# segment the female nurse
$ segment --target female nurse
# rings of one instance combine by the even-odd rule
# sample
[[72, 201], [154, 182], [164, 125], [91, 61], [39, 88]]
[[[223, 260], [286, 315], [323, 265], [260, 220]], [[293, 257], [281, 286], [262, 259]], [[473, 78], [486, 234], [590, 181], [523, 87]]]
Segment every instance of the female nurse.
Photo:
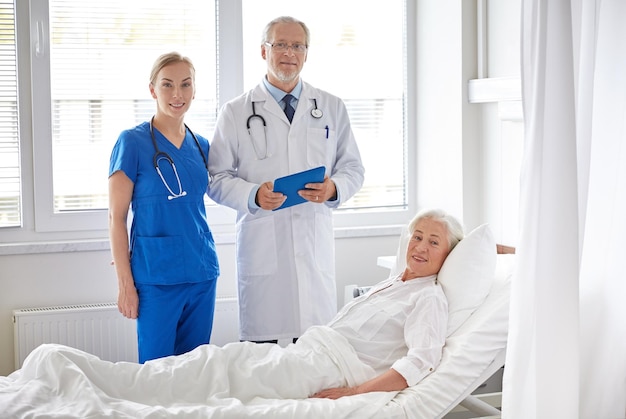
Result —
[[[190, 59], [173, 52], [161, 56], [155, 61], [150, 76], [149, 90], [156, 103], [156, 112], [151, 119], [121, 133], [111, 153], [109, 175], [109, 232], [113, 259], [119, 284], [118, 309], [126, 318], [137, 319], [139, 362], [166, 356], [185, 353], [202, 344], [209, 343], [214, 315], [216, 286], [219, 269], [214, 241], [206, 217], [204, 199], [208, 184], [207, 166], [209, 147], [208, 139], [192, 132], [183, 121], [195, 94], [195, 69]], [[133, 214], [129, 237], [126, 225], [130, 208]]]

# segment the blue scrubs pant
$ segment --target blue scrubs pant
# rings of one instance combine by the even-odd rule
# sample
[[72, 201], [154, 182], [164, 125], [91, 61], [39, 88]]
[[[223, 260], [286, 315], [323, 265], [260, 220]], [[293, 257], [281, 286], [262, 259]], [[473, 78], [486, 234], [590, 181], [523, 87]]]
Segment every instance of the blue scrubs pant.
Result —
[[149, 360], [188, 352], [200, 345], [209, 343], [212, 329], [215, 305], [216, 279], [192, 284], [162, 285], [156, 285], [136, 284], [139, 297], [139, 312], [137, 323], [139, 362], [143, 363]]

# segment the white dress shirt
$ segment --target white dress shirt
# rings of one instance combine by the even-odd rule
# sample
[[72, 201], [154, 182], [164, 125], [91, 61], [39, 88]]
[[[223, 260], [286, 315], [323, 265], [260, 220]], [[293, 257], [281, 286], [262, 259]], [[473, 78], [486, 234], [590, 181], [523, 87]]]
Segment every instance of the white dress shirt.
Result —
[[436, 275], [403, 281], [400, 276], [390, 278], [376, 285], [365, 294], [346, 304], [329, 325], [345, 337], [354, 348], [362, 362], [370, 366], [379, 374], [392, 368], [402, 375], [410, 386], [414, 385], [434, 370], [440, 362], [446, 334], [448, 313], [447, 301], [441, 286], [436, 281]]

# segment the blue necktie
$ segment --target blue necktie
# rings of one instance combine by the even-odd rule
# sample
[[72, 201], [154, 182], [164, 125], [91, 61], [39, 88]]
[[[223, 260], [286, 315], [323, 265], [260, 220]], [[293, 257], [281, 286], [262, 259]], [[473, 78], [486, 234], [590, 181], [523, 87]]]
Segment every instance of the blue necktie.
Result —
[[285, 102], [285, 106], [284, 111], [290, 123], [291, 123], [292, 120], [295, 112], [295, 110], [291, 104], [291, 102], [294, 98], [295, 97], [290, 94], [288, 94], [283, 97], [283, 101]]

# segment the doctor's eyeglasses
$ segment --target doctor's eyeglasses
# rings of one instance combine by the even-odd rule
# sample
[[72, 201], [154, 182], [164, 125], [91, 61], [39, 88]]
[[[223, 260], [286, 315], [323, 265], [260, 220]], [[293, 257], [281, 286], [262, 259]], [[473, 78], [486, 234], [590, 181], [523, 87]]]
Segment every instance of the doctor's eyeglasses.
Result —
[[291, 49], [295, 53], [302, 53], [307, 52], [308, 46], [303, 44], [295, 44], [289, 45], [286, 43], [281, 42], [273, 43], [265, 42], [265, 45], [269, 46], [275, 51], [279, 53], [284, 53]]

